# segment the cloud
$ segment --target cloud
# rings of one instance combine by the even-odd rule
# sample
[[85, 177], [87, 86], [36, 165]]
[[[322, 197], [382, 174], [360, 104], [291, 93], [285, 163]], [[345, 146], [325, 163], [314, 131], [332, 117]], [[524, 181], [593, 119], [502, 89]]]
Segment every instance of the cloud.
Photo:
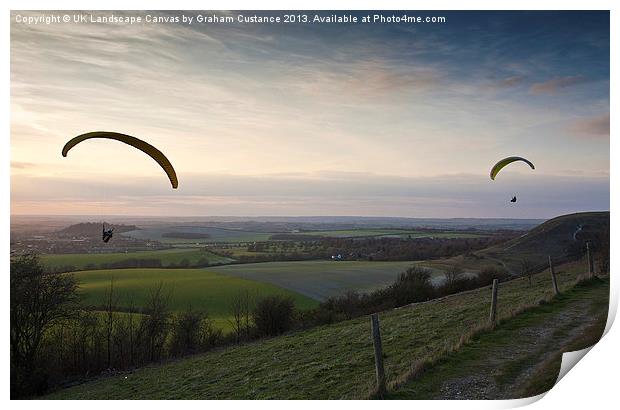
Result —
[[[431, 177], [404, 177], [366, 173], [324, 171], [295, 176], [200, 174], [187, 175], [178, 191], [172, 191], [161, 178], [137, 178], [122, 181], [108, 180], [106, 186], [94, 185], [86, 178], [37, 177], [16, 175], [11, 186], [12, 212], [16, 214], [87, 214], [98, 213], [136, 215], [174, 215], [181, 216], [214, 215], [257, 216], [264, 215], [297, 216], [306, 215], [331, 215], [439, 217], [549, 217], [572, 212], [597, 209], [609, 209], [609, 176], [565, 175], [521, 175], [515, 172], [505, 171], [500, 184], [490, 182], [487, 175], [460, 174]], [[508, 206], [508, 199], [516, 193], [520, 200], [518, 212]]]
[[495, 87], [506, 88], [513, 87], [523, 83], [524, 79], [524, 77], [519, 75], [514, 75], [516, 76], [511, 76], [495, 82]]
[[587, 79], [585, 76], [578, 75], [572, 76], [555, 77], [547, 81], [533, 84], [529, 90], [530, 94], [554, 94], [558, 91], [562, 89], [581, 84], [587, 81]]
[[11, 168], [14, 169], [30, 169], [36, 167], [36, 164], [32, 163], [15, 161], [12, 161], [11, 164]]
[[588, 118], [579, 119], [571, 124], [568, 129], [573, 133], [579, 136], [589, 138], [609, 138], [610, 132], [610, 113], [608, 112], [603, 114]]

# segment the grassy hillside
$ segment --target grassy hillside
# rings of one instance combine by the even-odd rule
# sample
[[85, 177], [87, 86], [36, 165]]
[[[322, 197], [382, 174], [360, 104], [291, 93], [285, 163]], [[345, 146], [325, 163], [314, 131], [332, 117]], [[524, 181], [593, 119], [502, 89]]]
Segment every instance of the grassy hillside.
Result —
[[541, 266], [548, 263], [548, 255], [553, 255], [557, 261], [567, 257], [571, 247], [577, 248], [581, 255], [585, 250], [585, 240], [592, 239], [594, 232], [602, 232], [605, 226], [609, 226], [609, 212], [587, 212], [560, 216], [549, 220], [541, 224], [519, 237], [502, 244], [468, 254], [429, 262], [424, 264], [439, 269], [444, 269], [456, 265], [468, 270], [479, 270], [489, 266], [506, 269], [512, 273], [519, 274], [521, 269], [521, 263], [525, 258], [535, 266]]
[[[130, 373], [103, 378], [58, 392], [48, 397], [57, 399], [164, 399], [265, 399], [269, 398], [290, 399], [366, 398], [371, 389], [374, 378], [374, 361], [368, 316], [352, 320], [240, 346], [223, 349], [166, 364], [150, 366]], [[415, 362], [430, 357], [442, 355], [460, 342], [462, 336], [487, 322], [490, 296], [490, 289], [485, 288], [432, 301], [381, 313], [380, 317], [386, 372], [389, 383], [405, 380]], [[519, 308], [536, 305], [551, 294], [550, 278], [546, 271], [534, 276], [532, 287], [525, 278], [502, 283], [499, 290], [498, 319], [509, 317]], [[572, 287], [576, 278], [583, 270], [582, 262], [557, 267], [559, 284], [562, 291]]]
[[82, 303], [87, 306], [100, 306], [104, 304], [105, 296], [110, 286], [110, 280], [114, 278], [114, 293], [119, 296], [118, 307], [127, 309], [132, 302], [136, 308], [143, 306], [150, 293], [160, 282], [164, 284], [164, 289], [171, 292], [169, 305], [171, 310], [176, 311], [184, 310], [191, 306], [195, 310], [201, 310], [207, 312], [220, 328], [227, 329], [231, 300], [241, 292], [248, 292], [252, 299], [272, 295], [292, 296], [297, 308], [305, 309], [314, 307], [319, 303], [305, 296], [273, 285], [240, 278], [226, 276], [202, 269], [139, 269], [96, 270], [75, 272], [74, 274], [80, 285], [79, 290], [83, 297]]
[[591, 239], [593, 232], [602, 232], [605, 226], [609, 226], [610, 218], [610, 212], [588, 212], [586, 213], [578, 213], [560, 216], [549, 220], [531, 230], [522, 236], [500, 245], [477, 252], [478, 255], [489, 258], [496, 258], [502, 260], [511, 271], [518, 271], [522, 260], [526, 258], [538, 265], [546, 263], [549, 255], [553, 255], [557, 259], [567, 255], [567, 250], [572, 246], [583, 243], [587, 239]]
[[484, 332], [476, 336], [458, 351], [448, 355], [413, 379], [401, 386], [388, 396], [393, 399], [509, 399], [528, 397], [545, 392], [554, 386], [559, 371], [563, 352], [578, 350], [595, 344], [603, 334], [608, 312], [609, 278], [601, 280], [596, 279], [592, 282], [585, 282], [556, 297], [553, 302], [534, 307], [496, 327], [494, 331]]
[[[395, 262], [340, 261], [297, 261], [295, 262], [273, 262], [231, 265], [208, 268], [210, 271], [229, 276], [238, 277], [276, 285], [302, 294], [317, 300], [324, 300], [331, 296], [337, 296], [349, 290], [364, 292], [391, 285], [400, 273], [418, 262], [403, 261]], [[434, 278], [441, 278], [441, 271], [433, 270]]]
[[41, 255], [41, 260], [44, 265], [54, 269], [70, 266], [72, 266], [76, 269], [100, 268], [105, 264], [116, 263], [129, 260], [157, 260], [161, 261], [162, 267], [179, 266], [186, 260], [190, 266], [206, 260], [210, 264], [221, 264], [230, 263], [232, 259], [220, 256], [204, 250], [195, 248], [191, 249], [174, 248], [163, 250], [113, 253], [89, 254], [53, 254]]

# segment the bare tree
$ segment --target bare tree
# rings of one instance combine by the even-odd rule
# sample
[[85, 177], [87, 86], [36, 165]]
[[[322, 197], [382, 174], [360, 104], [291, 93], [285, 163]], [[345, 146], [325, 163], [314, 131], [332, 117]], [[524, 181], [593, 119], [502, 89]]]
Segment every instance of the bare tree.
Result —
[[450, 268], [444, 272], [444, 284], [451, 290], [455, 288], [458, 282], [463, 276], [463, 269], [459, 266], [450, 266]]
[[105, 324], [107, 351], [107, 367], [110, 368], [111, 366], [112, 348], [112, 337], [114, 328], [115, 318], [115, 313], [117, 309], [118, 297], [114, 293], [114, 276], [110, 280], [110, 286], [108, 290], [107, 289], [104, 297], [106, 318]]
[[534, 272], [534, 266], [533, 262], [528, 259], [522, 259], [521, 262], [521, 275], [523, 276], [527, 276], [528, 280], [528, 285], [531, 286], [532, 284], [532, 276]]
[[250, 340], [251, 324], [251, 320], [250, 299], [249, 292], [250, 291], [246, 290], [244, 295], [243, 302], [243, 310], [245, 329], [245, 333], [246, 339]]
[[128, 341], [129, 345], [128, 347], [129, 353], [128, 351], [129, 357], [129, 365], [132, 366], [135, 364], [135, 338], [134, 331], [135, 333], [134, 320], [134, 316], [136, 311], [133, 297], [132, 296], [129, 302], [128, 315]]
[[243, 330], [244, 304], [243, 299], [241, 292], [238, 292], [232, 299], [230, 305], [231, 319], [228, 320], [232, 327], [236, 338], [236, 342], [239, 343], [241, 339], [241, 335]]
[[148, 312], [148, 316], [140, 322], [144, 329], [143, 333], [147, 339], [150, 359], [152, 361], [158, 360], [161, 356], [168, 329], [168, 321], [170, 315], [168, 307], [171, 295], [171, 291], [165, 293], [163, 282], [160, 282], [151, 292], [146, 304], [146, 309]]
[[77, 295], [77, 283], [72, 275], [62, 274], [46, 274], [37, 255], [23, 255], [11, 260], [10, 265], [10, 340], [11, 362], [11, 396], [18, 397], [35, 392], [39, 388], [35, 385], [46, 381], [35, 378], [37, 357], [45, 333], [56, 323], [73, 317], [76, 311]]

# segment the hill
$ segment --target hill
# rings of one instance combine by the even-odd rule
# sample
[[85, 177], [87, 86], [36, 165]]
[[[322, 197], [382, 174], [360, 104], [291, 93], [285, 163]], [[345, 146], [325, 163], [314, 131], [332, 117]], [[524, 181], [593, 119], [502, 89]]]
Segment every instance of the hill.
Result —
[[[371, 390], [374, 378], [373, 348], [370, 333], [369, 318], [365, 316], [355, 319], [239, 346], [225, 348], [164, 364], [149, 366], [135, 371], [102, 378], [52, 394], [47, 398], [60, 399], [140, 399], [318, 399], [367, 398]], [[474, 329], [482, 329], [488, 321], [490, 289], [483, 288], [384, 312], [380, 316], [386, 376], [390, 386], [407, 380], [415, 363], [445, 355], [462, 344]], [[497, 318], [505, 321], [526, 308], [539, 305], [542, 301], [551, 299], [551, 288], [548, 272], [534, 275], [531, 287], [524, 277], [500, 284]], [[577, 278], [583, 271], [583, 263], [577, 262], [557, 267], [559, 287], [563, 292], [573, 288]]]
[[499, 245], [477, 252], [478, 255], [501, 260], [511, 272], [519, 272], [521, 263], [524, 259], [528, 259], [531, 263], [537, 266], [547, 264], [549, 254], [557, 260], [568, 260], [581, 257], [587, 241], [593, 242], [593, 247], [601, 240], [600, 235], [609, 235], [610, 212], [589, 212], [564, 215], [551, 219], [536, 227], [520, 237]]
[[610, 212], [587, 212], [564, 215], [549, 220], [535, 227], [526, 233], [507, 242], [465, 255], [427, 262], [426, 265], [440, 269], [450, 266], [458, 266], [470, 270], [481, 270], [488, 266], [504, 268], [514, 275], [521, 274], [523, 260], [527, 262], [536, 271], [548, 265], [548, 255], [552, 256], [556, 262], [573, 260], [583, 257], [587, 241], [591, 242], [593, 249], [603, 246], [609, 246], [609, 236]]

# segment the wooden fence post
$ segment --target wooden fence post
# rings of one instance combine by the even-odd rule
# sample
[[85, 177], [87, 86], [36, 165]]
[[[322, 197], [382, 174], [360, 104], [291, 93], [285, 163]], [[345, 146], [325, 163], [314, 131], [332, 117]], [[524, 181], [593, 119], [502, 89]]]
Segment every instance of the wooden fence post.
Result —
[[560, 293], [557, 283], [557, 281], [553, 264], [551, 256], [548, 257], [549, 261], [549, 267], [551, 275], [552, 283], [555, 294], [555, 295], [559, 295]]
[[382, 344], [381, 339], [378, 315], [376, 313], [371, 315], [371, 326], [374, 349], [375, 361], [376, 378], [377, 386], [377, 393], [380, 397], [385, 393], [386, 389], [385, 384], [385, 374], [383, 362]]
[[586, 242], [587, 259], [588, 267], [588, 276], [591, 277], [592, 277], [594, 273], [594, 269], [592, 256], [591, 254], [590, 243], [588, 242]]
[[493, 281], [492, 292], [492, 296], [490, 314], [489, 320], [492, 325], [494, 325], [496, 321], [497, 300], [498, 292], [498, 279], [494, 279]]

